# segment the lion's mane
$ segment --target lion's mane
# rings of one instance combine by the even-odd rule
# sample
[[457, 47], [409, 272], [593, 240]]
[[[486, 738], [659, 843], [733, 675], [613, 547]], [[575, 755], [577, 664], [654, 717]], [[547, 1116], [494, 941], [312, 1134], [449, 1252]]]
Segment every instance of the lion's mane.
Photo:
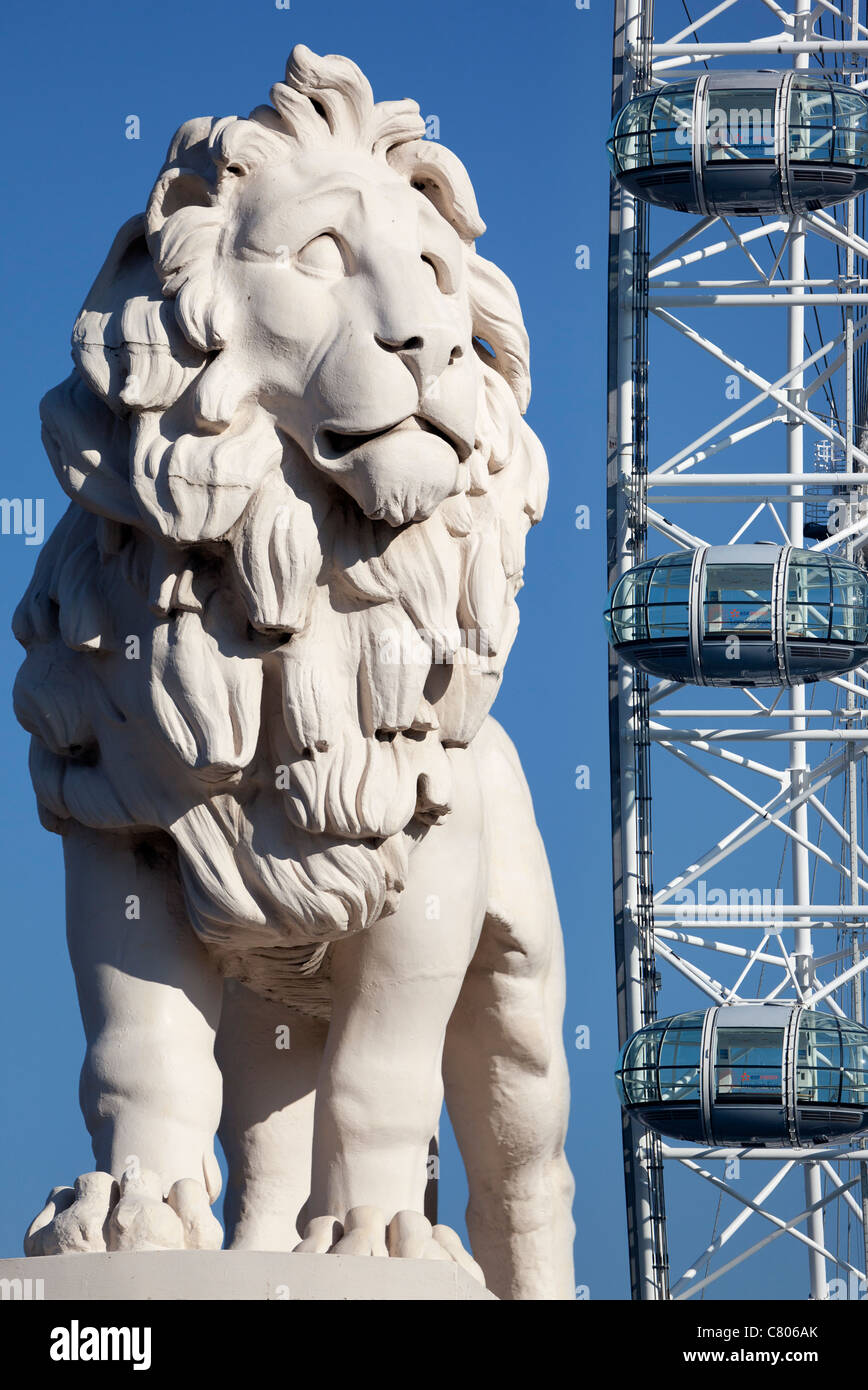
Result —
[[[395, 909], [413, 844], [451, 805], [449, 746], [467, 746], [490, 709], [517, 626], [526, 530], [542, 515], [547, 477], [543, 450], [522, 418], [529, 396], [527, 341], [513, 285], [474, 249], [482, 225], [468, 176], [454, 154], [427, 140], [415, 101], [375, 103], [367, 80], [351, 61], [296, 47], [268, 105], [243, 118], [190, 120], [175, 135], [145, 215], [123, 226], [74, 326], [72, 375], [42, 401], [43, 439], [71, 506], [44, 548], [13, 625], [28, 654], [16, 684], [16, 710], [32, 738], [31, 770], [43, 822], [61, 834], [70, 824], [168, 834], [174, 842], [191, 920], [223, 970], [264, 993], [316, 1012], [326, 1007], [328, 944]], [[462, 238], [481, 381], [474, 452], [462, 469], [462, 488], [424, 520], [397, 528], [370, 519], [306, 458], [244, 387], [232, 357], [232, 309], [212, 275], [230, 183], [242, 170], [335, 141], [383, 159], [424, 193]]]

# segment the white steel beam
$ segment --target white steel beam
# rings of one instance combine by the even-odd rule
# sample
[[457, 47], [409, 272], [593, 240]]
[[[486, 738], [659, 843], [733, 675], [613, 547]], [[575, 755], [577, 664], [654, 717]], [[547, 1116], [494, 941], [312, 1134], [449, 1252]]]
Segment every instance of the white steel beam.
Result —
[[[859, 1182], [860, 1178], [854, 1178], [841, 1189], [825, 1195], [796, 1216], [782, 1224], [780, 1228], [701, 1280], [689, 1290], [678, 1297], [682, 1300], [693, 1296], [783, 1235], [791, 1233], [797, 1225], [806, 1220], [817, 1211], [822, 1211], [833, 1201], [839, 1198], [845, 1190], [849, 1190]], [[810, 1161], [816, 1161], [815, 1156]]]
[[[787, 1233], [808, 1246], [812, 1251], [819, 1252], [824, 1256], [834, 1260], [837, 1258], [814, 1238], [797, 1230], [797, 1221], [786, 1222], [763, 1206], [759, 1201], [755, 1201], [726, 1182], [701, 1167], [689, 1158], [680, 1158], [682, 1165], [696, 1174], [718, 1190], [735, 1199], [752, 1213], [761, 1216], [775, 1226], [780, 1234]], [[697, 1291], [700, 1287], [713, 1281], [714, 1276], [709, 1276], [700, 1283], [691, 1287], [690, 1292], [678, 1294], [673, 1290], [673, 1297], [682, 1299]], [[812, 1207], [799, 1218], [800, 1220], [822, 1208]], [[829, 1200], [833, 1200], [839, 1195], [843, 1195], [847, 1189], [842, 1185], [840, 1192], [834, 1192]], [[742, 1261], [740, 1257], [731, 1263], [730, 1267]], [[855, 1273], [861, 1273], [855, 1267], [847, 1265]], [[824, 1205], [829, 1204], [824, 1199]]]

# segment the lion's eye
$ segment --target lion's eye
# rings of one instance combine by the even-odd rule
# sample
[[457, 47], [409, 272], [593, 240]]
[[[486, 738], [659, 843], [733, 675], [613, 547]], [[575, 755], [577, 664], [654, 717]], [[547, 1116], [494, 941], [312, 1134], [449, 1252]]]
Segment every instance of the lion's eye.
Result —
[[319, 235], [306, 244], [297, 254], [296, 259], [297, 264], [305, 269], [328, 275], [338, 276], [343, 274], [345, 269], [343, 256], [337, 241], [332, 235], [326, 233]]
[[431, 270], [438, 288], [444, 294], [454, 293], [454, 285], [448, 268], [443, 261], [429, 254], [422, 254], [421, 259]]

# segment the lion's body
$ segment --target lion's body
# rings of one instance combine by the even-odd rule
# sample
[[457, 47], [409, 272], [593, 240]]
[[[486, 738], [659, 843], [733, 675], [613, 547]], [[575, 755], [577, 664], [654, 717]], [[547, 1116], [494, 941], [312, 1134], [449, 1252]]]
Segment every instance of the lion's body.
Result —
[[[481, 227], [467, 176], [453, 155], [423, 148], [414, 103], [376, 104], [355, 65], [296, 49], [273, 101], [246, 121], [192, 121], [178, 132], [145, 216], [123, 227], [75, 325], [75, 373], [42, 403], [46, 449], [73, 503], [44, 550], [15, 624], [29, 655], [16, 685], [16, 711], [34, 736], [31, 766], [42, 819], [67, 840], [70, 935], [89, 1043], [83, 1097], [98, 1159], [109, 1172], [145, 1149], [164, 1186], [195, 1176], [213, 1193], [213, 1041], [228, 980], [220, 1047], [227, 1093], [223, 1124], [238, 1241], [289, 1240], [308, 1186], [307, 1217], [323, 1218], [361, 1204], [421, 1211], [425, 1148], [437, 1118], [443, 1040], [469, 1028], [460, 1000], [477, 993], [508, 1073], [544, 1078], [551, 1115], [527, 1153], [556, 1171], [545, 1240], [560, 1242], [555, 1283], [516, 1272], [529, 1253], [510, 1246], [511, 1198], [500, 1193], [500, 1233], [472, 1174], [484, 1185], [497, 1141], [507, 1166], [522, 1168], [522, 1142], [488, 1134], [504, 1104], [496, 1054], [454, 1071], [456, 1122], [480, 1210], [477, 1237], [490, 1276], [513, 1296], [565, 1296], [562, 1045], [555, 1038], [563, 1005], [556, 911], [520, 768], [487, 716], [515, 633], [526, 529], [543, 511], [546, 459], [520, 414], [527, 402], [526, 339], [512, 285], [472, 247]], [[159, 1096], [136, 1068], [129, 1076], [99, 961], [135, 1014], [143, 959], [144, 994], [167, 989], [169, 1061], [196, 1077], [197, 1101], [166, 1072], [165, 1089], [188, 1097], [195, 1161], [183, 1137], [148, 1139], [139, 1125]], [[393, 1045], [420, 1054], [404, 1081], [424, 1099], [401, 1162], [384, 1165], [376, 1136], [378, 1109], [409, 1114], [389, 1056], [378, 1091], [371, 999], [386, 988], [379, 1019], [395, 1008]], [[278, 1009], [294, 1019], [293, 1102], [279, 1098], [271, 1055], [243, 1037]], [[357, 1139], [360, 1057], [368, 1052], [366, 1143], [340, 1133], [348, 1106]], [[281, 1186], [274, 1173], [293, 1151], [314, 1157]], [[463, 1095], [470, 1075], [488, 1119], [472, 1124]], [[233, 1078], [229, 1057], [248, 1056], [248, 1072]], [[520, 861], [526, 874], [502, 891]]]

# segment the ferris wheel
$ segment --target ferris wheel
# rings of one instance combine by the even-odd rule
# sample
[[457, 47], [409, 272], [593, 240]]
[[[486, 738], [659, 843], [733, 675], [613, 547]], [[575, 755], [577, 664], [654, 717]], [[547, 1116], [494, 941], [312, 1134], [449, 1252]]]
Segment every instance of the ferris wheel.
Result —
[[868, 1031], [865, 1013], [868, 858], [861, 833], [868, 789], [868, 268], [868, 23], [860, 0], [798, 0], [792, 13], [776, 0], [721, 0], [697, 14], [682, 0], [616, 0], [611, 134], [607, 482], [614, 919], [625, 1184], [632, 1296], [641, 1300], [738, 1297], [747, 1262], [760, 1263], [768, 1297], [864, 1298], [868, 1244]]

